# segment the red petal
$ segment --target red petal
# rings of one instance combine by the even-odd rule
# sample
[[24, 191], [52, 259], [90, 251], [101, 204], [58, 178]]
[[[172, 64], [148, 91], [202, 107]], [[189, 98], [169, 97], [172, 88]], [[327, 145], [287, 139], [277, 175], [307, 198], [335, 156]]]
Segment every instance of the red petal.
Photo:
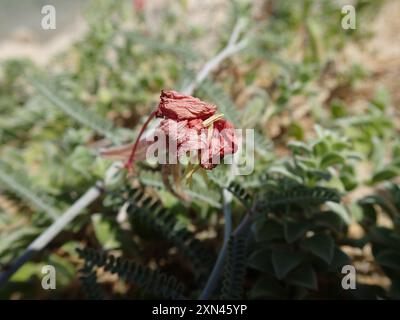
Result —
[[178, 121], [185, 120], [200, 119], [204, 120], [208, 118], [213, 115], [217, 111], [215, 106], [202, 101], [197, 98], [179, 93], [175, 91], [167, 91], [161, 90], [160, 101], [156, 114], [157, 117], [163, 117]]

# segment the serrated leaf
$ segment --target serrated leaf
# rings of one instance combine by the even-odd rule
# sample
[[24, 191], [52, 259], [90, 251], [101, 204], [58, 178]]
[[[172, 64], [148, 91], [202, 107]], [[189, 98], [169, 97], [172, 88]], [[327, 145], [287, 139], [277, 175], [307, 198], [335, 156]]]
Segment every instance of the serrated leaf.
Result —
[[325, 234], [318, 234], [304, 240], [301, 245], [302, 247], [323, 260], [329, 264], [331, 263], [334, 255], [334, 240], [329, 235]]
[[284, 250], [277, 251], [272, 251], [272, 263], [274, 268], [275, 274], [279, 280], [283, 279], [289, 272], [295, 268], [301, 263], [303, 259], [303, 255], [301, 253]]

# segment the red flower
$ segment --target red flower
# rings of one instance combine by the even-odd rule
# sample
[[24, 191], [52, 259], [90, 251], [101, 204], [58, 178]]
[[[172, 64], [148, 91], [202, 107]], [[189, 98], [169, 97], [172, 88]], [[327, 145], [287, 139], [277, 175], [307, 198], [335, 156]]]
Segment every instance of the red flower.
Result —
[[[204, 102], [196, 98], [173, 91], [162, 91], [160, 97], [160, 102], [156, 111], [151, 114], [143, 126], [135, 143], [132, 148], [129, 158], [126, 163], [126, 167], [130, 168], [134, 160], [142, 160], [146, 150], [151, 144], [144, 141], [144, 139], [140, 139], [147, 125], [154, 116], [160, 117], [164, 118], [156, 129], [163, 131], [170, 141], [173, 141], [177, 148], [175, 156], [180, 157], [191, 151], [197, 152], [201, 167], [208, 170], [213, 169], [225, 155], [234, 154], [237, 150], [237, 138], [232, 124], [228, 121], [224, 119], [222, 114], [215, 115], [216, 110], [216, 106]], [[127, 147], [119, 147], [103, 152], [103, 155], [116, 159], [119, 156], [126, 157]]]
[[238, 145], [234, 127], [228, 120], [221, 119], [213, 123], [213, 130], [210, 137], [208, 137], [208, 143], [206, 152], [202, 151], [201, 156], [200, 165], [205, 169], [209, 170], [214, 168], [225, 155], [233, 154], [237, 151]]
[[197, 98], [179, 93], [175, 91], [167, 91], [161, 90], [160, 101], [156, 114], [157, 117], [163, 117], [174, 120], [178, 121], [185, 120], [200, 119], [204, 120], [215, 114], [216, 110], [216, 106], [204, 102]]
[[177, 121], [170, 119], [164, 119], [157, 128], [162, 130], [168, 138], [176, 143], [177, 151], [175, 155], [177, 157], [183, 156], [190, 151], [197, 151], [199, 158], [201, 167], [208, 170], [213, 169], [225, 155], [234, 154], [237, 150], [237, 140], [233, 125], [228, 121], [223, 119], [217, 120], [212, 124], [212, 129], [205, 127], [203, 120], [199, 119]]

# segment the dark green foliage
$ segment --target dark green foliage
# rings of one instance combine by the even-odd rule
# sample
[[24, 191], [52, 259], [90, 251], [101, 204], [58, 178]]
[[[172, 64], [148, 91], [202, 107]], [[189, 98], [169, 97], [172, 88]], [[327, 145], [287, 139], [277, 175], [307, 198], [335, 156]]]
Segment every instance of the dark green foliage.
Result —
[[[366, 231], [368, 238], [372, 245], [372, 251], [377, 263], [383, 271], [391, 280], [391, 285], [390, 289], [387, 293], [388, 298], [395, 299], [400, 299], [400, 239], [400, 186], [395, 184], [388, 184], [385, 189], [381, 190], [379, 194], [365, 197], [358, 202], [363, 211], [363, 216], [362, 223]], [[383, 211], [391, 221], [392, 227], [377, 226], [376, 222], [379, 210]]]
[[335, 281], [335, 275], [347, 260], [340, 260], [344, 254], [335, 243], [335, 238], [338, 232], [342, 232], [343, 228], [340, 216], [334, 212], [321, 210], [324, 204], [332, 202], [340, 202], [340, 197], [337, 191], [327, 187], [310, 187], [285, 179], [270, 179], [267, 192], [262, 190], [257, 202], [257, 217], [254, 223], [254, 243], [247, 263], [250, 268], [260, 273], [259, 277], [250, 293], [250, 297], [257, 298], [303, 298], [312, 296], [315, 291], [319, 289], [318, 278], [322, 277], [328, 281]]
[[79, 270], [80, 274], [79, 278], [82, 284], [84, 290], [86, 294], [89, 299], [98, 300], [102, 300], [105, 298], [105, 294], [101, 287], [101, 286], [97, 281], [96, 269], [92, 266], [90, 265], [90, 261], [89, 263], [85, 262], [85, 266], [81, 269]]
[[222, 287], [221, 292], [221, 299], [239, 299], [243, 298], [244, 288], [244, 284], [246, 272], [246, 237], [242, 236], [237, 237], [233, 236], [229, 239], [228, 247], [228, 251], [226, 259], [225, 264]]
[[[169, 299], [183, 299], [184, 286], [175, 278], [162, 273], [137, 264], [132, 261], [101, 252], [88, 248], [83, 249], [78, 249], [78, 253], [81, 258], [85, 260], [86, 268], [103, 268], [104, 271], [109, 273], [116, 274], [122, 279], [126, 281], [137, 285], [145, 291], [153, 295]], [[89, 279], [85, 276], [84, 280], [89, 283], [89, 287], [96, 290], [95, 295], [98, 296], [97, 286], [93, 286], [95, 280], [93, 278], [94, 273], [89, 273]]]
[[153, 230], [155, 234], [160, 235], [167, 239], [172, 244], [179, 248], [183, 254], [192, 265], [197, 278], [203, 278], [205, 273], [209, 271], [211, 260], [210, 253], [207, 251], [199, 240], [194, 237], [196, 236], [178, 221], [176, 215], [164, 208], [163, 204], [156, 198], [145, 194], [142, 189], [132, 189], [127, 200], [128, 206], [126, 210], [130, 217], [133, 225], [138, 221], [145, 224]]
[[227, 188], [246, 208], [249, 208], [251, 206], [252, 202], [252, 195], [244, 188], [238, 183], [234, 181], [232, 181]]
[[337, 191], [326, 187], [310, 187], [298, 185], [294, 185], [273, 190], [269, 190], [260, 194], [257, 204], [257, 208], [267, 208], [270, 210], [284, 211], [288, 206], [298, 206], [303, 207], [319, 205], [327, 201], [338, 202], [341, 200]]

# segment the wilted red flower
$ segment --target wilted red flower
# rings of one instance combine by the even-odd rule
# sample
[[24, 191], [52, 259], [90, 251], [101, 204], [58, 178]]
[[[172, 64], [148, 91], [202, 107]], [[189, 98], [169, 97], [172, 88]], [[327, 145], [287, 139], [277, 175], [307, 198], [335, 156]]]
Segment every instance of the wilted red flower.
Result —
[[202, 152], [201, 155], [200, 164], [203, 168], [208, 170], [213, 169], [217, 165], [219, 160], [224, 158], [225, 155], [234, 154], [237, 150], [238, 146], [234, 126], [228, 121], [224, 119], [220, 119], [213, 123], [213, 130], [210, 137], [208, 139], [207, 152]]
[[228, 121], [223, 119], [217, 120], [212, 123], [212, 130], [209, 130], [204, 124], [203, 120], [199, 119], [177, 121], [170, 119], [164, 119], [160, 124], [158, 128], [164, 132], [169, 139], [175, 142], [177, 151], [176, 156], [178, 158], [190, 151], [198, 151], [200, 166], [207, 170], [214, 168], [225, 155], [232, 154], [237, 151], [237, 140], [233, 125]]
[[160, 101], [156, 114], [157, 117], [163, 117], [174, 120], [178, 121], [185, 120], [200, 119], [204, 120], [215, 114], [216, 110], [216, 106], [209, 104], [191, 96], [182, 94], [175, 91], [167, 91], [161, 90]]
[[[140, 139], [147, 125], [154, 116], [160, 117], [164, 118], [156, 129], [163, 131], [167, 137], [175, 143], [177, 148], [176, 157], [180, 157], [191, 151], [198, 152], [201, 167], [208, 170], [213, 169], [225, 155], [234, 154], [237, 150], [237, 138], [232, 124], [228, 121], [224, 119], [222, 114], [216, 115], [216, 106], [204, 102], [199, 99], [173, 91], [161, 91], [160, 102], [156, 111], [151, 114], [143, 126], [135, 143], [132, 148], [126, 167], [130, 168], [134, 160], [143, 160], [143, 155], [151, 143], [145, 142], [144, 139]], [[118, 156], [126, 157], [127, 147], [119, 147], [102, 153], [103, 155], [114, 159]]]

